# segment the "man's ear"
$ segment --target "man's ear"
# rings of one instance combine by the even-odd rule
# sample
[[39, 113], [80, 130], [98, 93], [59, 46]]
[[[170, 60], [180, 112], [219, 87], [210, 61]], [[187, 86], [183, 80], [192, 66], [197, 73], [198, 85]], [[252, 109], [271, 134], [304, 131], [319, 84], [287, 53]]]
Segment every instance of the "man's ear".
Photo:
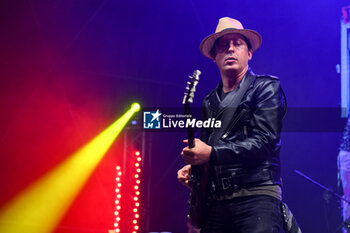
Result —
[[248, 60], [251, 60], [253, 55], [252, 51], [250, 49], [248, 52]]

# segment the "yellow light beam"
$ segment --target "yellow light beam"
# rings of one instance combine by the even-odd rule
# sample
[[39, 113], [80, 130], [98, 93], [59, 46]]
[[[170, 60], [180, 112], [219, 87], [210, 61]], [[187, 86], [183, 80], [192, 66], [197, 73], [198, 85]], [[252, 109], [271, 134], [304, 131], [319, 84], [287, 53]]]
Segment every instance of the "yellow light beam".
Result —
[[133, 115], [140, 108], [131, 107], [125, 114], [92, 140], [88, 144], [64, 161], [53, 170], [43, 176], [36, 181], [17, 195], [0, 209], [0, 233], [19, 233], [23, 232], [30, 233], [49, 233], [53, 231], [68, 209], [102, 158], [123, 128]]

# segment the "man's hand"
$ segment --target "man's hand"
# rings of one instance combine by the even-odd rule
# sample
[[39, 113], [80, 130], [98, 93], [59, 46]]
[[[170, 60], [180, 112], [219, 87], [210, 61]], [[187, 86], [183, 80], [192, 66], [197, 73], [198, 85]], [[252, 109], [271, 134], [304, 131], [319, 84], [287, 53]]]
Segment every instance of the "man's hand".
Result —
[[[209, 161], [211, 152], [212, 151], [212, 147], [208, 145], [199, 139], [195, 138], [195, 147], [190, 149], [189, 147], [186, 147], [182, 150], [181, 155], [185, 161], [187, 163], [193, 165], [199, 165], [207, 163]], [[188, 143], [188, 140], [184, 140], [184, 143]]]
[[185, 165], [184, 167], [179, 170], [178, 169], [177, 176], [178, 181], [187, 187], [190, 188], [189, 183], [188, 185], [189, 178], [190, 180], [191, 165]]

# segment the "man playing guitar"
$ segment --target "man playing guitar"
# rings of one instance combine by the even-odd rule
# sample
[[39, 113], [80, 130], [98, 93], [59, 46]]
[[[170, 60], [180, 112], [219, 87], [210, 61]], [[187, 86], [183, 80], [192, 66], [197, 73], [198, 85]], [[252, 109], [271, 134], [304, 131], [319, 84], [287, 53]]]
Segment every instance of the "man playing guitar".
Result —
[[[218, 85], [204, 98], [202, 107], [203, 119], [214, 118], [222, 121], [226, 128], [216, 129], [203, 129], [200, 139], [194, 139], [194, 148], [184, 147], [181, 154], [187, 165], [177, 172], [179, 182], [191, 188], [189, 182], [192, 166], [208, 166], [208, 177], [205, 183], [207, 192], [204, 207], [204, 220], [198, 224], [202, 233], [222, 233], [226, 232], [235, 233], [278, 233], [282, 222], [281, 209], [281, 184], [279, 151], [280, 153], [280, 137], [282, 125], [282, 119], [285, 113], [285, 98], [278, 78], [268, 75], [255, 75], [248, 66], [248, 61], [252, 59], [253, 53], [260, 47], [262, 40], [260, 34], [255, 31], [243, 28], [242, 24], [237, 20], [226, 17], [220, 19], [215, 32], [207, 37], [201, 42], [200, 49], [203, 55], [215, 62], [220, 72], [221, 80]], [[236, 107], [232, 109], [231, 103], [235, 101], [235, 97], [240, 99]], [[247, 87], [243, 88], [245, 82]], [[239, 94], [240, 90], [245, 92]]]

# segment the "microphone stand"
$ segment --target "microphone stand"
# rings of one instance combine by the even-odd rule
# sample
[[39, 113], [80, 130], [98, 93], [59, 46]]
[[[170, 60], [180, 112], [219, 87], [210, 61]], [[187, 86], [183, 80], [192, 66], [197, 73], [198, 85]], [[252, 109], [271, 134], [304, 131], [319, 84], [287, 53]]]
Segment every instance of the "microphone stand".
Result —
[[[322, 185], [316, 181], [307, 176], [301, 172], [297, 170], [294, 170], [294, 172], [303, 177], [311, 182], [315, 184], [324, 190], [323, 197], [327, 204], [330, 199], [332, 195], [349, 204], [350, 204], [350, 201], [346, 199], [332, 190], [332, 189], [326, 187]], [[349, 230], [350, 228], [350, 218], [348, 218], [339, 226], [338, 227], [334, 233], [336, 233], [343, 227], [347, 230]]]

